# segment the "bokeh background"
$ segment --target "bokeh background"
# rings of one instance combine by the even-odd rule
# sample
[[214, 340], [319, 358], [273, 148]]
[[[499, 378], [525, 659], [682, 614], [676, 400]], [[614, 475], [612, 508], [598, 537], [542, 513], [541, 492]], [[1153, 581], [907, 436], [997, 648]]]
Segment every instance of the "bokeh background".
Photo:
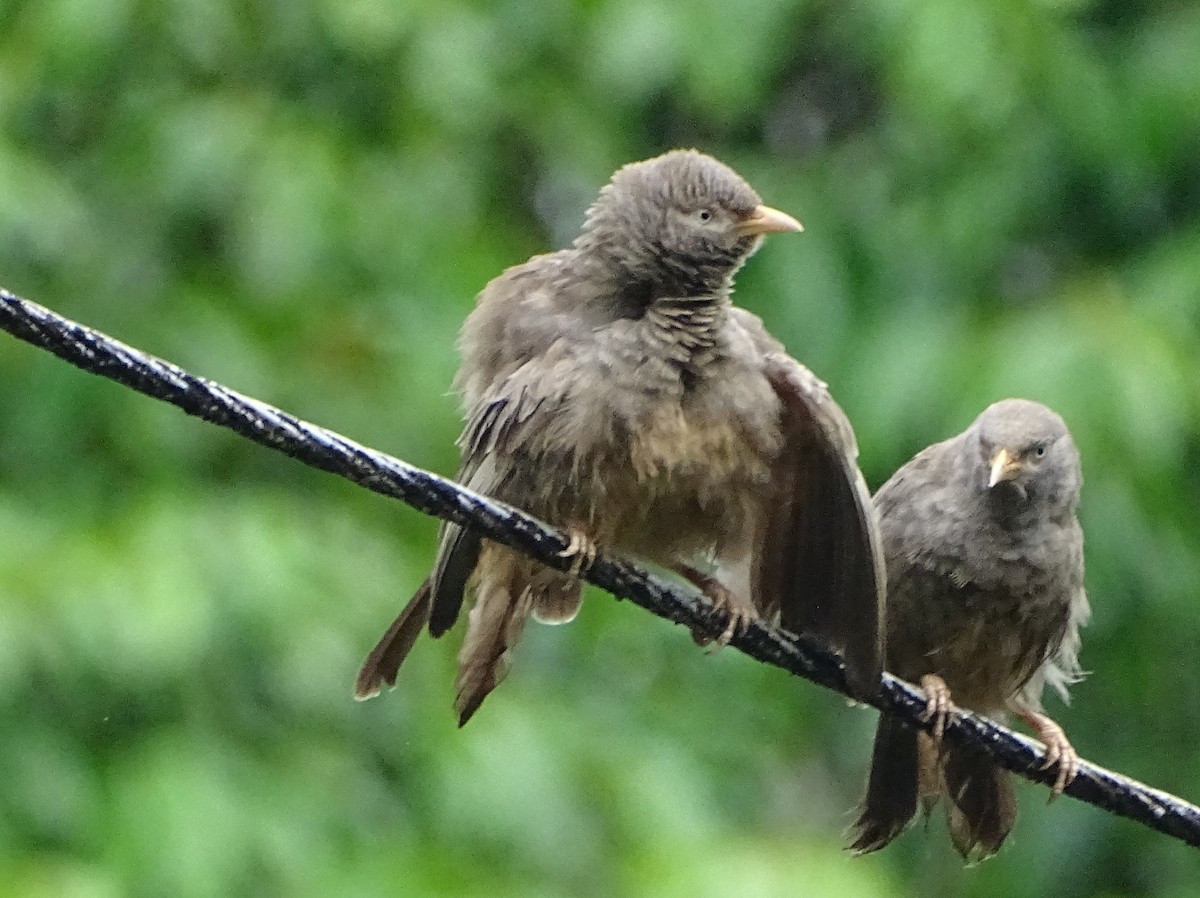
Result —
[[[454, 337], [479, 288], [504, 267], [570, 241], [593, 194], [620, 163], [693, 144], [734, 164], [768, 201], [805, 221], [804, 235], [772, 239], [742, 274], [737, 296], [831, 385], [857, 426], [865, 472], [874, 487], [920, 447], [958, 431], [990, 401], [1015, 394], [1048, 402], [1069, 420], [1084, 454], [1088, 581], [1095, 609], [1073, 707], [1049, 704], [1086, 757], [1195, 800], [1200, 787], [1200, 6], [1168, 0], [911, 0], [840, 4], [642, 0], [307, 0], [3, 0], [0, 4], [0, 284], [185, 367], [443, 474], [455, 470]], [[1001, 855], [974, 870], [960, 868], [938, 815], [879, 855], [853, 860], [840, 846], [866, 771], [873, 714], [729, 650], [706, 657], [682, 630], [596, 592], [571, 627], [530, 629], [510, 678], [462, 732], [450, 712], [456, 636], [419, 644], [396, 691], [364, 705], [349, 699], [356, 665], [430, 564], [436, 524], [412, 510], [306, 468], [0, 335], [0, 897], [291, 896], [1191, 896], [1200, 893], [1200, 851], [1023, 783], [1021, 821]]]

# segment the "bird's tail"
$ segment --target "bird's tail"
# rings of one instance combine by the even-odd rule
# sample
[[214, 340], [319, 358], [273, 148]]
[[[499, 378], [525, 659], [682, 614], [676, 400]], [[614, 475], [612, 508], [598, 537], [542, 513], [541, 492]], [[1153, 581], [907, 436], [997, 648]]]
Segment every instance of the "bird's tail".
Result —
[[940, 797], [945, 797], [948, 826], [954, 846], [969, 864], [994, 856], [1013, 827], [1017, 812], [1016, 798], [1008, 775], [993, 763], [976, 754], [943, 744], [940, 755], [932, 738], [890, 715], [882, 715], [878, 724], [867, 791], [860, 815], [853, 825], [851, 850], [861, 855], [884, 847], [906, 828], [921, 807], [927, 814]]
[[394, 686], [399, 669], [421, 631], [429, 619], [431, 607], [431, 581], [427, 579], [412, 598], [369, 654], [358, 674], [355, 687], [355, 699], [365, 700], [380, 694], [384, 685]]
[[922, 735], [894, 716], [886, 714], [879, 716], [867, 789], [860, 815], [851, 828], [853, 839], [850, 849], [856, 853], [863, 854], [885, 847], [908, 825], [917, 812], [920, 789], [921, 762], [918, 737]]
[[459, 726], [465, 725], [486, 697], [507, 675], [511, 662], [511, 652], [520, 638], [534, 605], [534, 593], [523, 565], [507, 550], [495, 546], [490, 564], [482, 565], [476, 591], [475, 603], [468, 617], [468, 628], [459, 656], [459, 670], [457, 675], [455, 708], [459, 716]]
[[1014, 825], [1017, 814], [1016, 797], [1008, 774], [984, 757], [958, 749], [946, 747], [942, 760], [942, 779], [947, 804], [946, 813], [952, 840], [959, 853], [971, 864], [995, 855]]

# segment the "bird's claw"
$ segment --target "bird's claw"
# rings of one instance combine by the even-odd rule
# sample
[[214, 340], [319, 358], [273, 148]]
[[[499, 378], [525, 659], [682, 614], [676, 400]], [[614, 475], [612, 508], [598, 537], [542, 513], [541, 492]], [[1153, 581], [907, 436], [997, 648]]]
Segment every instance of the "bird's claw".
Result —
[[598, 554], [597, 546], [593, 541], [582, 529], [572, 526], [567, 528], [565, 532], [568, 539], [568, 546], [557, 553], [560, 557], [572, 559], [568, 572], [572, 577], [578, 578], [592, 567]]
[[939, 750], [949, 716], [956, 710], [951, 698], [951, 691], [943, 679], [935, 674], [926, 674], [920, 678], [919, 683], [926, 697], [926, 707], [921, 717], [926, 722], [933, 721], [932, 737]]
[[1080, 768], [1080, 759], [1061, 726], [1045, 715], [1033, 713], [1025, 716], [1034, 727], [1045, 746], [1046, 759], [1039, 769], [1048, 770], [1057, 765], [1058, 773], [1052, 786], [1049, 801], [1054, 801], [1077, 776]]
[[728, 622], [724, 631], [713, 643], [709, 651], [714, 652], [728, 645], [734, 636], [740, 636], [744, 634], [751, 621], [755, 619], [754, 613], [738, 607], [728, 592], [723, 590], [723, 597], [719, 600], [713, 596], [713, 606], [726, 612], [728, 616]]
[[739, 600], [732, 592], [713, 576], [688, 565], [680, 564], [674, 570], [699, 589], [709, 601], [714, 609], [727, 615], [727, 625], [722, 633], [714, 640], [705, 634], [694, 631], [693, 638], [699, 645], [708, 645], [710, 653], [726, 646], [733, 638], [744, 634], [750, 623], [758, 619], [755, 610]]
[[732, 592], [712, 576], [691, 571], [689, 579], [702, 590], [714, 609], [727, 615], [727, 625], [721, 634], [711, 644], [708, 651], [713, 653], [728, 645], [734, 636], [739, 636], [745, 633], [750, 623], [757, 618], [755, 611], [741, 603]]

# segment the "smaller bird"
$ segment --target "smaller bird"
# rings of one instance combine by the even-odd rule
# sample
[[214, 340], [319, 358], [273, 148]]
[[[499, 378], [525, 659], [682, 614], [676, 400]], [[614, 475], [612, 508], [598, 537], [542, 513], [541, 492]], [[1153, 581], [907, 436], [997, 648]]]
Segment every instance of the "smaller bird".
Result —
[[873, 497], [882, 533], [888, 585], [886, 667], [896, 675], [920, 684], [928, 699], [926, 716], [935, 723], [932, 737], [887, 714], [879, 719], [867, 792], [850, 849], [863, 854], [886, 846], [911, 822], [921, 802], [927, 812], [942, 797], [954, 846], [969, 863], [996, 854], [1016, 821], [1016, 799], [1007, 773], [985, 758], [941, 743], [942, 731], [955, 705], [1001, 719], [1012, 713], [1031, 723], [1047, 746], [1047, 767], [1059, 767], [1052, 795], [1056, 797], [1077, 774], [1079, 759], [1062, 729], [1042, 711], [1041, 694], [1048, 684], [1067, 700], [1067, 686], [1082, 677], [1078, 663], [1079, 631], [1091, 614], [1084, 587], [1083, 534], [1076, 517], [1082, 481], [1079, 453], [1062, 418], [1043, 404], [1009, 398], [989, 406], [962, 434], [924, 449], [895, 473]]

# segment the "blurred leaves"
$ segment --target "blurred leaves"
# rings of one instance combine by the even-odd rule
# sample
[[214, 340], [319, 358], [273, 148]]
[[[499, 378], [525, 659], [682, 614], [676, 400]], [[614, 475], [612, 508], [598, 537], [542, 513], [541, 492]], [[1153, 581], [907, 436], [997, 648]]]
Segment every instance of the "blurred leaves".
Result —
[[[1200, 796], [1196, 595], [1200, 592], [1200, 373], [1200, 11], [1186, 3], [919, 1], [834, 7], [760, 0], [734, 6], [610, 0], [508, 0], [498, 3], [356, 0], [291, 4], [125, 0], [13, 0], [0, 6], [0, 283], [219, 381], [446, 474], [454, 470], [453, 340], [476, 290], [506, 266], [569, 241], [594, 193], [616, 166], [679, 144], [698, 145], [735, 164], [770, 202], [801, 217], [806, 235], [770, 241], [741, 277], [737, 296], [828, 381], [856, 424], [867, 478], [876, 485], [919, 447], [958, 431], [988, 402], [1015, 393], [1051, 403], [1069, 419], [1085, 456], [1089, 581], [1096, 613], [1083, 653], [1092, 675], [1060, 717], [1086, 756], [1186, 796]], [[1023, 786], [1023, 819], [998, 860], [961, 872], [938, 819], [868, 860], [845, 857], [839, 839], [866, 770], [871, 717], [734, 655], [703, 656], [682, 632], [596, 595], [573, 626], [531, 631], [507, 684], [464, 732], [450, 717], [454, 644], [422, 644], [393, 694], [361, 707], [348, 699], [357, 660], [430, 563], [434, 523], [9, 343], [0, 352], [0, 769], [0, 896], [275, 895], [961, 894], [1186, 895], [1200, 874], [1196, 852]]]

